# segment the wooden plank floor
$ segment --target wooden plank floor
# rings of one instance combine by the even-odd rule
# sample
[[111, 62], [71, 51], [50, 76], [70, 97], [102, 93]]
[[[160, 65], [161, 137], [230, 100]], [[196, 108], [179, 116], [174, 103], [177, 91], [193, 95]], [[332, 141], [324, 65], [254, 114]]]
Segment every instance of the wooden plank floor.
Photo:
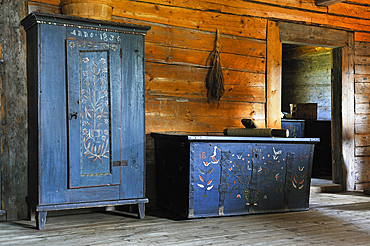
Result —
[[49, 213], [44, 231], [35, 230], [35, 222], [25, 220], [6, 222], [0, 222], [0, 245], [343, 245], [370, 245], [370, 197], [358, 192], [324, 193], [311, 193], [309, 211], [286, 213], [209, 218], [185, 220], [173, 214], [158, 208], [154, 208], [147, 211], [145, 219], [141, 220], [136, 218], [136, 214], [98, 210], [77, 210]]

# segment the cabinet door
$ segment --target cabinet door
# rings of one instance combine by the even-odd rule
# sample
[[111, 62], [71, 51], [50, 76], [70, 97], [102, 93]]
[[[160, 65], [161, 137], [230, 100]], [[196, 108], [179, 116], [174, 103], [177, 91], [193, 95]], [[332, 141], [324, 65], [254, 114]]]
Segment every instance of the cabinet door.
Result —
[[82, 40], [67, 39], [67, 67], [68, 121], [69, 179], [69, 188], [120, 185], [120, 169], [121, 165], [126, 164], [121, 159], [120, 147], [121, 129], [121, 106], [120, 49], [120, 43], [90, 42]]

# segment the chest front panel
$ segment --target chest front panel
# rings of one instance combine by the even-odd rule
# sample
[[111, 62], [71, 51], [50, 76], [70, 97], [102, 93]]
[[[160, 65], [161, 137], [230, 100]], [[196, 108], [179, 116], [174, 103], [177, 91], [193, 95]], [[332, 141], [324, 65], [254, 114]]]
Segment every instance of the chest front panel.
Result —
[[312, 147], [305, 145], [258, 143], [211, 143], [195, 142], [190, 147], [190, 189], [189, 209], [191, 216], [200, 217], [256, 213], [292, 211], [304, 209], [308, 203], [307, 196], [309, 189], [309, 175], [312, 158]]

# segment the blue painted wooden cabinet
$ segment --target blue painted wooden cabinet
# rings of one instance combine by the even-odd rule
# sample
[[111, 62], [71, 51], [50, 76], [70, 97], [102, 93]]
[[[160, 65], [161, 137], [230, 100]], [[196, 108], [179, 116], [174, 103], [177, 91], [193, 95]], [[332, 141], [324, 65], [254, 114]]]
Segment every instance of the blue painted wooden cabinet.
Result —
[[152, 133], [155, 143], [157, 190], [157, 204], [188, 218], [279, 212], [307, 210], [309, 206], [310, 181], [312, 169], [312, 160], [315, 144], [320, 140], [316, 138], [299, 138], [235, 137], [191, 135], [176, 135]]
[[27, 198], [31, 214], [36, 216], [37, 229], [44, 229], [47, 211], [104, 206], [112, 206], [128, 204], [138, 204], [140, 218], [144, 218], [144, 205], [148, 200], [145, 196], [145, 111], [144, 84], [144, 38], [149, 27], [98, 21], [72, 17], [34, 12], [21, 22], [27, 33], [28, 98], [29, 118], [29, 194]]

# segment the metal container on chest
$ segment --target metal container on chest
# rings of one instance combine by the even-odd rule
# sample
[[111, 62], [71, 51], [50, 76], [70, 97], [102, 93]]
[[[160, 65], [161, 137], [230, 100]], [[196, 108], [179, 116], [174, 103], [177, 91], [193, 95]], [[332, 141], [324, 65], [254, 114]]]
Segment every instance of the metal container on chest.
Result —
[[314, 150], [314, 145], [320, 139], [300, 138], [265, 138], [210, 136], [175, 135], [152, 133], [155, 143], [157, 190], [157, 201], [158, 205], [165, 207], [187, 218], [278, 212], [307, 210], [309, 206], [310, 181], [312, 168], [312, 158]]
[[43, 230], [47, 211], [102, 206], [111, 206], [127, 204], [138, 204], [140, 217], [144, 217], [144, 204], [149, 201], [145, 196], [144, 188], [145, 172], [144, 154], [145, 148], [145, 110], [144, 87], [144, 37], [149, 27], [145, 26], [128, 25], [80, 18], [40, 13], [32, 13], [21, 22], [27, 32], [28, 97], [29, 117], [29, 195], [27, 199], [32, 214], [36, 211], [37, 227]]

